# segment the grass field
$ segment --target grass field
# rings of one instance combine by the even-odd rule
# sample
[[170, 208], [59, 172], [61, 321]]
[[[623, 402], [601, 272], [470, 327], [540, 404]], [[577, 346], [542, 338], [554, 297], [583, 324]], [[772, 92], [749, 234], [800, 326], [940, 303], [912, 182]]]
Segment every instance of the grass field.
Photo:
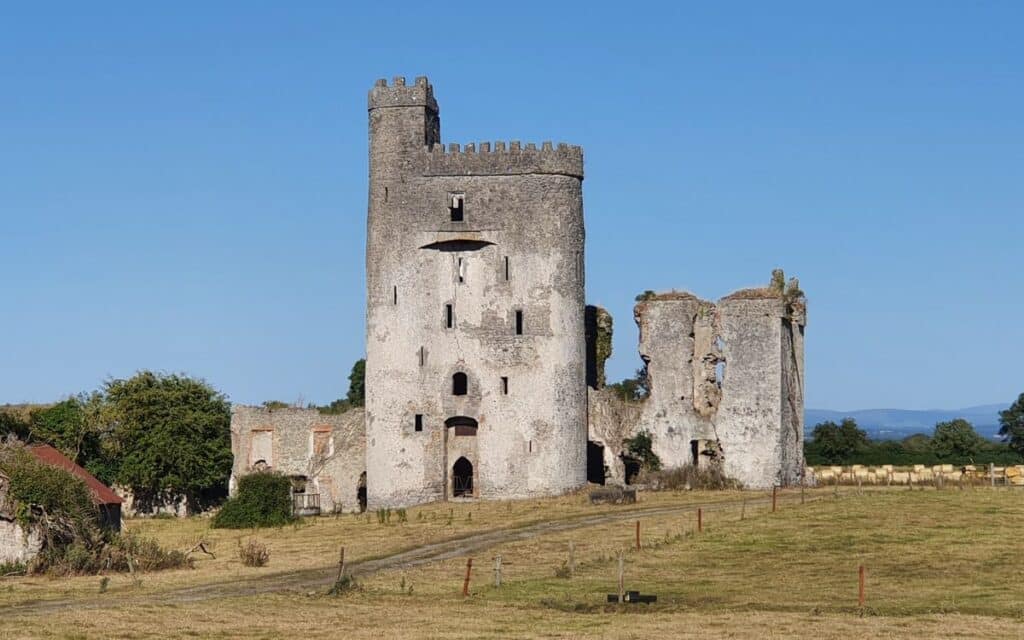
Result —
[[[143, 575], [138, 584], [126, 576], [112, 576], [105, 593], [99, 594], [100, 578], [11, 578], [0, 581], [0, 635], [7, 637], [251, 637], [452, 638], [557, 637], [658, 638], [681, 637], [1024, 637], [1024, 492], [1010, 489], [848, 491], [836, 499], [831, 490], [810, 491], [803, 506], [794, 492], [783, 495], [776, 514], [763, 501], [742, 507], [740, 493], [647, 493], [635, 507], [590, 507], [582, 496], [516, 503], [437, 504], [409, 510], [407, 523], [380, 525], [374, 517], [319, 518], [305, 525], [255, 533], [210, 531], [205, 519], [134, 521], [129, 525], [174, 547], [188, 547], [200, 538], [212, 542], [217, 559], [197, 558], [195, 569]], [[494, 547], [476, 550], [469, 598], [461, 597], [466, 558], [460, 555], [413, 567], [396, 566], [360, 576], [358, 561], [443, 539], [459, 538], [499, 529], [514, 530]], [[343, 543], [355, 567], [359, 587], [338, 597], [327, 596], [321, 586], [278, 593], [232, 595], [231, 586], [259, 583], [289, 570], [330, 566]], [[515, 536], [515, 528], [547, 520], [575, 521], [598, 513], [613, 515], [640, 508], [642, 550], [635, 550], [635, 517], [625, 517], [531, 535]], [[655, 605], [608, 605], [605, 596], [616, 591], [618, 552], [624, 550], [625, 588], [659, 595]], [[269, 567], [243, 568], [233, 549], [239, 538], [255, 536], [272, 547]], [[704, 533], [696, 534], [693, 504], [725, 501], [731, 505], [706, 508]], [[866, 608], [857, 606], [857, 567], [862, 563], [867, 570]], [[182, 586], [225, 584], [224, 590], [200, 596], [180, 592]], [[493, 586], [494, 555], [502, 555], [503, 586]], [[576, 573], [566, 578], [569, 542], [575, 546]], [[60, 606], [38, 607], [57, 598], [65, 600]]]

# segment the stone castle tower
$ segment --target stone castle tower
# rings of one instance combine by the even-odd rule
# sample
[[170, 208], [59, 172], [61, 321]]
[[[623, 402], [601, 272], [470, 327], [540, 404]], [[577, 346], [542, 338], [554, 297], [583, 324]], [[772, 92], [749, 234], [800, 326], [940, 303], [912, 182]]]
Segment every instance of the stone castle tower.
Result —
[[462, 496], [505, 498], [558, 494], [586, 483], [587, 397], [585, 385], [583, 171], [581, 148], [567, 145], [503, 143], [453, 144], [446, 150], [441, 143], [439, 111], [430, 83], [422, 76], [409, 86], [399, 77], [390, 85], [380, 79], [369, 93], [370, 168], [366, 265], [367, 270], [366, 465], [369, 506], [398, 506]]

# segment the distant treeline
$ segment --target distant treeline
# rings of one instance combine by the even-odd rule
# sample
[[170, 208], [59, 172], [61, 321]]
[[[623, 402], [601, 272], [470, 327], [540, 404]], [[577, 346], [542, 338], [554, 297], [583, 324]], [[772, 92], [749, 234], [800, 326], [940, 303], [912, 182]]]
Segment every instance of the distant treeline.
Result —
[[900, 466], [919, 464], [929, 465], [942, 464], [964, 465], [968, 464], [985, 465], [991, 463], [998, 465], [1020, 464], [1024, 459], [1024, 393], [1015, 404], [1001, 414], [1001, 434], [1007, 442], [992, 442], [979, 435], [969, 421], [961, 419], [937, 423], [932, 435], [916, 434], [900, 440], [872, 441], [851, 417], [837, 423], [830, 421], [820, 423], [814, 427], [811, 438], [805, 441], [804, 450], [807, 465], [877, 465], [890, 464]]

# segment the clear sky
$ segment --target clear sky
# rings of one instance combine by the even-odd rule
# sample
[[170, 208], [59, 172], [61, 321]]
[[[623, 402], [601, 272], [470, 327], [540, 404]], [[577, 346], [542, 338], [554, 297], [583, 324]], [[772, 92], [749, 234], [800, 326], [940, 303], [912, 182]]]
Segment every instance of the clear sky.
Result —
[[806, 404], [823, 408], [950, 408], [1010, 400], [1024, 389], [1024, 2], [781, 2], [547, 3], [250, 2], [104, 3], [5, 3], [0, 12], [0, 402], [47, 401], [147, 368], [202, 376], [240, 403], [278, 399], [325, 403], [345, 393], [350, 363], [363, 355], [367, 154], [366, 93], [377, 77], [428, 75], [436, 88], [445, 142], [562, 140], [585, 147], [588, 299], [611, 310], [617, 326], [609, 377], [619, 379], [638, 366], [632, 299], [644, 289], [685, 288], [710, 299], [766, 281], [776, 265], [799, 277], [808, 299]]

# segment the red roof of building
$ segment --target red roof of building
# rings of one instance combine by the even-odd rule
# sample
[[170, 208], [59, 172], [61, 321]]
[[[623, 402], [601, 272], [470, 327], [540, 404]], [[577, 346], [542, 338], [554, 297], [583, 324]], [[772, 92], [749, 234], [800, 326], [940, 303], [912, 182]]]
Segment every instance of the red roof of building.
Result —
[[124, 501], [112, 490], [93, 476], [85, 469], [75, 463], [50, 445], [43, 444], [30, 446], [29, 451], [41, 462], [48, 465], [61, 468], [83, 480], [93, 495], [94, 500], [99, 504], [120, 504]]

